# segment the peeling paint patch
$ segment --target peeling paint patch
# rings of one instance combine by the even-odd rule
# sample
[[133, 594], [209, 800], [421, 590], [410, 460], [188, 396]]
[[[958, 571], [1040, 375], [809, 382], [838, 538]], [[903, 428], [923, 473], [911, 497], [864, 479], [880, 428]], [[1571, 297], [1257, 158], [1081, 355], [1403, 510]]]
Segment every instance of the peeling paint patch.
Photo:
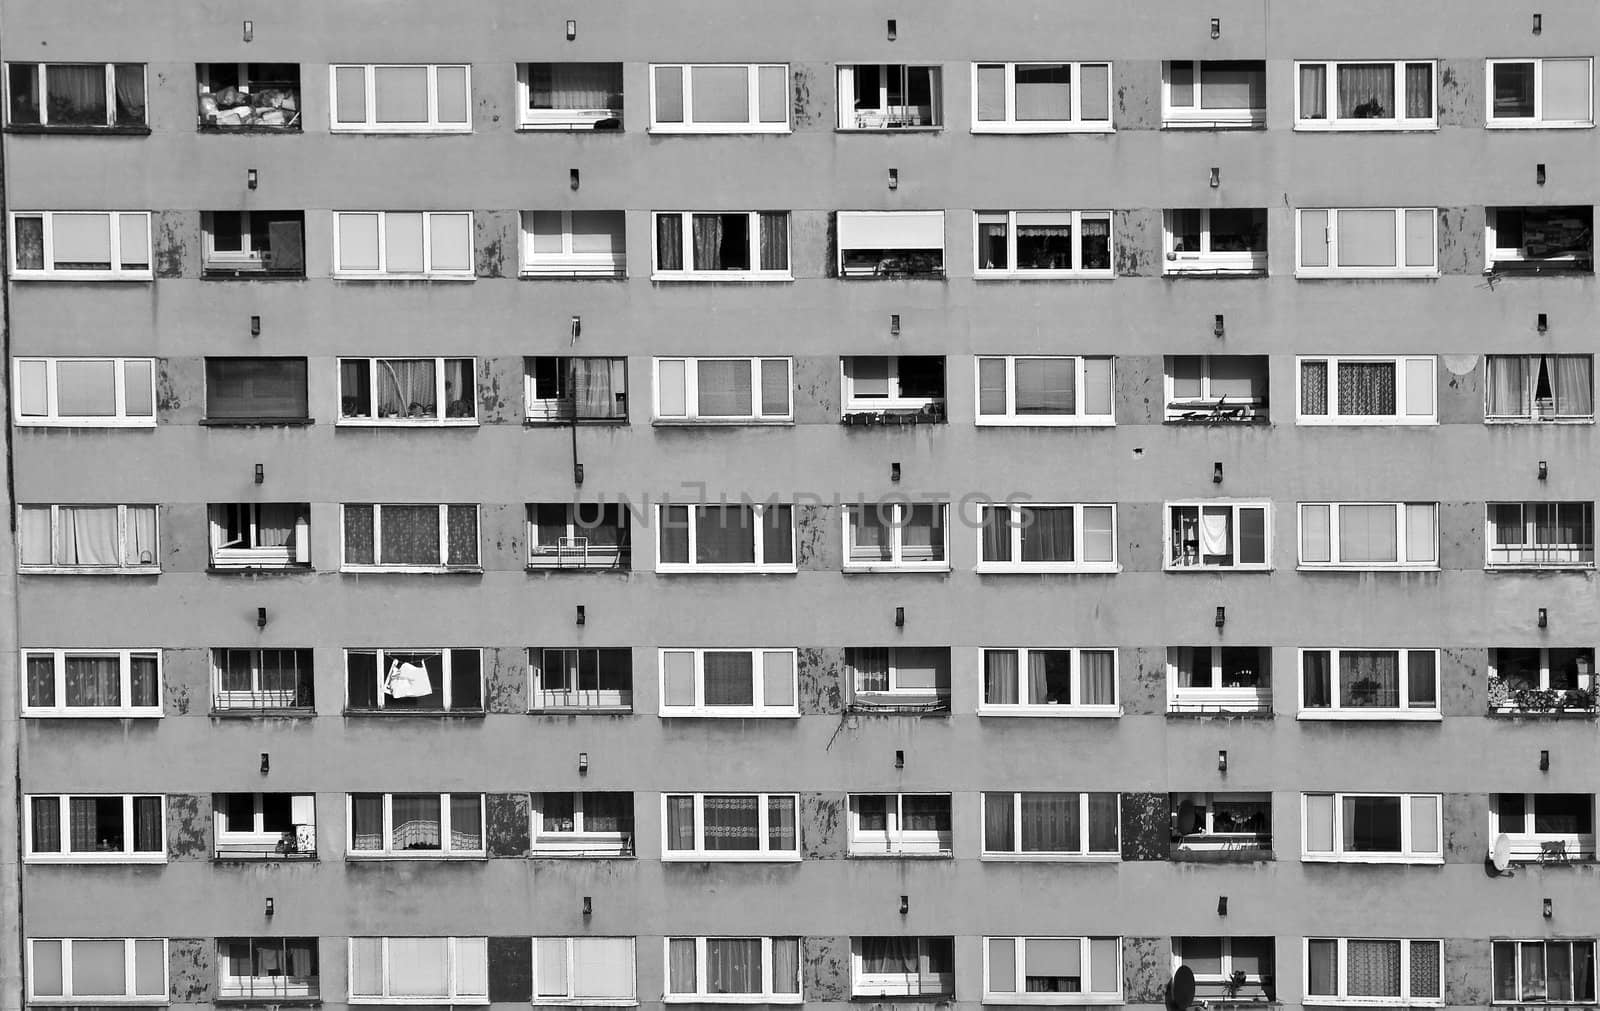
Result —
[[1124, 793], [1121, 797], [1121, 822], [1122, 856], [1125, 861], [1146, 861], [1165, 860], [1169, 858], [1171, 834], [1166, 795], [1159, 793]]
[[191, 701], [190, 689], [187, 684], [175, 684], [169, 683], [164, 686], [164, 691], [166, 707], [180, 716], [189, 714]]
[[799, 648], [797, 670], [799, 686], [799, 705], [802, 715], [837, 714], [843, 712], [844, 652], [843, 648]]
[[156, 408], [158, 412], [172, 412], [181, 409], [183, 405], [174, 377], [168, 370], [168, 360], [163, 358], [157, 360]]
[[802, 938], [802, 989], [808, 1003], [848, 1001], [851, 992], [850, 981], [851, 956], [849, 937], [807, 937]]
[[154, 251], [155, 258], [154, 271], [156, 277], [175, 278], [183, 276], [184, 255], [189, 229], [185, 227], [182, 216], [175, 212], [161, 212], [156, 215]]
[[491, 794], [487, 796], [488, 836], [488, 850], [492, 857], [525, 857], [530, 849], [530, 835], [531, 799], [527, 793], [511, 794]]
[[1160, 272], [1160, 220], [1155, 213], [1146, 209], [1114, 211], [1113, 235], [1115, 244], [1114, 257], [1115, 273], [1119, 276], [1157, 276]]
[[173, 1003], [190, 1004], [208, 1004], [214, 1000], [213, 983], [216, 974], [214, 950], [210, 941], [204, 938], [171, 938], [168, 942], [170, 997]]
[[1446, 1005], [1488, 1007], [1492, 998], [1492, 941], [1472, 938], [1450, 938], [1444, 945], [1443, 994]]
[[495, 650], [490, 668], [485, 671], [486, 694], [485, 699], [487, 712], [494, 713], [519, 714], [527, 711], [527, 669], [521, 662], [505, 663], [499, 652]]
[[211, 800], [209, 796], [173, 794], [167, 796], [167, 830], [168, 856], [171, 861], [206, 860], [210, 857]]
[[827, 535], [828, 518], [825, 510], [818, 506], [796, 506], [794, 510], [796, 529], [796, 563], [799, 568], [810, 568], [814, 560], [823, 561]]
[[1139, 647], [1134, 650], [1134, 662], [1129, 684], [1124, 685], [1124, 699], [1125, 709], [1129, 714], [1154, 715], [1164, 713], [1166, 706], [1166, 683], [1167, 675], [1165, 649], [1160, 647]]
[[489, 1000], [493, 1003], [529, 1003], [532, 998], [532, 939], [528, 937], [488, 937], [488, 950]]
[[1444, 858], [1446, 863], [1481, 863], [1487, 859], [1489, 844], [1487, 828], [1489, 822], [1488, 795], [1446, 793], [1443, 798]]
[[807, 793], [800, 796], [800, 840], [803, 859], [830, 859], [842, 857], [844, 853], [846, 807], [844, 799], [828, 795]]
[[1170, 944], [1165, 938], [1129, 936], [1123, 939], [1124, 1000], [1126, 1004], [1164, 1004], [1166, 999], [1166, 985], [1171, 976]]
[[812, 74], [807, 68], [799, 67], [793, 72], [793, 102], [792, 115], [795, 128], [801, 128], [812, 125], [817, 117], [814, 109], [812, 81]]

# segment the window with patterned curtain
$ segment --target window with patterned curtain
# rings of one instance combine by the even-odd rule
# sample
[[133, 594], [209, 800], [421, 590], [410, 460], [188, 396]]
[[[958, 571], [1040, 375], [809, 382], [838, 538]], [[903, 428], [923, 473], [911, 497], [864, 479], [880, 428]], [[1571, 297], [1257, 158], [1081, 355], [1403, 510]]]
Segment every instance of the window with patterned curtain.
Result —
[[1396, 366], [1391, 362], [1339, 362], [1338, 369], [1339, 411], [1344, 415], [1368, 415], [1391, 416], [1396, 414]]

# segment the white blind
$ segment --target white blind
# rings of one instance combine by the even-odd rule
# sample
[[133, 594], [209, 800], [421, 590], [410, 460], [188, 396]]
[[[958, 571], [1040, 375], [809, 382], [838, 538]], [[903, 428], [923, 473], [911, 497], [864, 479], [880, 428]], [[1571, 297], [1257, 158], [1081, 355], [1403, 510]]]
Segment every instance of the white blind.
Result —
[[597, 938], [584, 937], [573, 939], [573, 996], [596, 999], [613, 998], [631, 998], [634, 993], [634, 972], [633, 941], [628, 938]]
[[852, 212], [840, 211], [837, 219], [838, 241], [841, 249], [944, 249], [944, 211], [892, 212]]

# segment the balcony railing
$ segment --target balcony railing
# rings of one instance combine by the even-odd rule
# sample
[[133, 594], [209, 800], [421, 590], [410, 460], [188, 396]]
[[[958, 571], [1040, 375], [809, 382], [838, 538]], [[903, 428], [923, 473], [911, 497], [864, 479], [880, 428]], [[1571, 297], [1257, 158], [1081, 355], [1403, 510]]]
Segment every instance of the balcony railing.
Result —
[[577, 833], [537, 832], [530, 851], [535, 856], [588, 857], [632, 857], [636, 855], [634, 834], [631, 830], [619, 833]]
[[265, 713], [287, 711], [308, 711], [314, 708], [313, 677], [310, 671], [299, 672], [293, 687], [236, 690], [221, 688], [214, 691], [212, 706], [213, 712], [235, 714]]
[[630, 554], [625, 534], [614, 532], [615, 536], [608, 542], [597, 542], [583, 536], [565, 536], [558, 538], [555, 544], [535, 545], [530, 560], [530, 566], [537, 568], [590, 569], [625, 569], [629, 568]]
[[315, 825], [296, 825], [292, 830], [284, 832], [276, 838], [218, 839], [214, 851], [214, 858], [220, 860], [314, 860], [318, 859]]
[[217, 989], [217, 998], [225, 1000], [279, 1001], [284, 1000], [308, 1000], [320, 997], [319, 978], [271, 975], [258, 977], [223, 977]]
[[1594, 566], [1594, 545], [1590, 544], [1506, 545], [1497, 545], [1490, 548], [1487, 563], [1491, 566], [1524, 567], [1534, 568], [1545, 567], [1552, 568]]
[[632, 712], [632, 690], [622, 690], [544, 689], [534, 692], [534, 709], [545, 711], [559, 710]]

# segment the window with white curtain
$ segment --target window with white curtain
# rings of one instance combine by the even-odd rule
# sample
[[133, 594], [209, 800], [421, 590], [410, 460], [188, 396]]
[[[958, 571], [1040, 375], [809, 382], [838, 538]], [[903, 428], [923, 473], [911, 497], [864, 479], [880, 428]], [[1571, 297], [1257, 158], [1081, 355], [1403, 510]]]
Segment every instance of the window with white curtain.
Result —
[[625, 215], [623, 211], [588, 210], [522, 211], [521, 274], [532, 277], [583, 277], [620, 278], [626, 275]]
[[948, 708], [950, 696], [950, 651], [948, 647], [906, 646], [846, 647], [845, 652], [846, 681], [849, 707], [866, 709], [911, 706]]
[[488, 975], [487, 938], [483, 937], [389, 937], [349, 937], [349, 1001], [358, 1004], [406, 1003], [413, 1004], [488, 1004]]
[[15, 384], [12, 391], [18, 426], [102, 428], [107, 427], [154, 427], [157, 422], [155, 407], [155, 358], [30, 358], [13, 358]]
[[977, 356], [976, 361], [976, 424], [980, 426], [1110, 426], [1115, 424], [1113, 409], [1112, 356], [1006, 356]]
[[772, 649], [661, 648], [660, 713], [661, 717], [692, 716], [740, 718], [798, 716], [795, 649]]
[[265, 937], [261, 938], [219, 938], [217, 942], [218, 954], [218, 997], [260, 1001], [305, 1000], [320, 997], [318, 958], [319, 940], [314, 937], [302, 938]]
[[210, 533], [211, 567], [221, 569], [310, 567], [309, 508], [308, 503], [274, 503], [240, 502], [212, 504], [208, 507]]
[[1586, 501], [1545, 502], [1487, 502], [1486, 543], [1486, 568], [1592, 568], [1594, 564], [1594, 503]]
[[161, 660], [160, 649], [23, 649], [22, 658], [25, 686], [23, 716], [59, 717], [151, 717], [163, 714]]
[[376, 648], [345, 650], [346, 706], [348, 712], [401, 714], [420, 711], [484, 712], [482, 653], [478, 648], [441, 649], [413, 648]]
[[334, 277], [346, 279], [377, 279], [396, 278], [442, 280], [472, 280], [475, 275], [473, 244], [473, 213], [469, 211], [334, 211]]
[[953, 844], [951, 794], [852, 794], [849, 798], [849, 851], [852, 856], [951, 855]]
[[1436, 358], [1432, 356], [1365, 356], [1296, 357], [1297, 425], [1431, 425], [1437, 423], [1435, 385]]
[[1302, 860], [1308, 862], [1344, 862], [1442, 864], [1441, 794], [1419, 794], [1306, 793], [1302, 795]]
[[981, 505], [979, 509], [981, 548], [977, 572], [1090, 572], [1113, 573], [1119, 570], [1116, 547], [1116, 508], [1114, 504], [1051, 504], [1032, 503]]
[[213, 711], [220, 713], [264, 713], [280, 710], [313, 711], [315, 704], [313, 651], [308, 648], [235, 648], [219, 647], [212, 650]]
[[974, 213], [976, 246], [975, 261], [977, 278], [1040, 279], [1071, 277], [1114, 278], [1111, 212], [1088, 210], [1030, 211], [978, 211]]
[[1176, 859], [1180, 853], [1213, 853], [1230, 854], [1232, 859], [1256, 860], [1272, 852], [1272, 800], [1269, 793], [1213, 792], [1169, 793], [1168, 804], [1171, 821], [1171, 843]]
[[418, 859], [441, 857], [483, 857], [487, 855], [484, 831], [484, 795], [480, 793], [364, 793], [347, 795], [347, 855], [352, 858], [395, 857]]
[[421, 571], [476, 570], [480, 567], [478, 506], [474, 504], [424, 504], [377, 503], [341, 505], [343, 556], [342, 565], [345, 571], [370, 570]]
[[702, 357], [696, 358], [662, 357], [653, 359], [655, 378], [655, 423], [736, 424], [779, 423], [794, 421], [792, 386], [793, 359], [785, 357], [761, 358]]
[[772, 64], [651, 64], [650, 69], [651, 120], [649, 130], [653, 133], [790, 133], [789, 64]]
[[954, 998], [955, 989], [954, 937], [865, 936], [851, 938], [852, 968], [852, 996], [860, 998], [885, 998], [906, 996]]
[[1547, 273], [1593, 273], [1593, 206], [1564, 206], [1502, 206], [1485, 208], [1486, 271], [1492, 272]]
[[29, 863], [167, 863], [165, 832], [166, 796], [121, 794], [117, 795], [29, 795], [25, 797], [24, 856]]
[[1110, 62], [1074, 62], [973, 63], [971, 127], [973, 133], [1025, 133], [1112, 132], [1111, 106], [1112, 84]]
[[874, 64], [841, 64], [838, 68], [838, 130], [936, 129], [943, 126], [942, 101], [942, 68], [936, 65]]
[[1295, 130], [1429, 130], [1438, 128], [1435, 97], [1436, 61], [1385, 60], [1381, 61], [1297, 61], [1295, 65]]
[[1116, 649], [1070, 648], [1029, 648], [989, 648], [982, 650], [982, 694], [978, 710], [981, 715], [1066, 716], [1120, 716]]
[[610, 857], [635, 855], [634, 795], [627, 792], [547, 792], [532, 794], [532, 852], [539, 856]]
[[165, 1005], [169, 1003], [167, 939], [163, 938], [112, 938], [28, 938], [26, 942], [27, 972], [27, 998], [30, 1003], [67, 1004], [101, 1003]]
[[1166, 394], [1165, 420], [1188, 422], [1236, 422], [1265, 421], [1268, 416], [1269, 369], [1267, 355], [1170, 355], [1164, 357], [1164, 375]]
[[7, 128], [31, 132], [57, 130], [64, 132], [114, 131], [148, 133], [146, 65], [141, 63], [56, 63], [10, 62], [6, 64]]
[[1589, 57], [1558, 58], [1491, 59], [1486, 61], [1486, 115], [1488, 128], [1580, 128], [1593, 126], [1593, 59]]
[[595, 62], [534, 62], [518, 64], [519, 116], [518, 128], [526, 130], [621, 130], [623, 126], [623, 68], [621, 63]]
[[339, 393], [341, 407], [339, 425], [477, 425], [475, 358], [416, 357], [412, 358], [339, 358]]
[[1244, 503], [1220, 501], [1169, 503], [1166, 509], [1168, 552], [1165, 566], [1170, 570], [1262, 570], [1270, 568], [1269, 531], [1270, 502]]
[[20, 211], [11, 213], [11, 269], [15, 280], [152, 280], [151, 239], [152, 214], [148, 211]]
[[19, 507], [19, 571], [124, 572], [160, 572], [157, 506], [153, 505], [24, 505]]
[[1596, 1004], [1596, 941], [1591, 938], [1581, 939], [1505, 940], [1496, 939], [1492, 943], [1493, 1002], [1497, 1004], [1540, 1005]]
[[1309, 937], [1305, 939], [1303, 1003], [1310, 1005], [1372, 1006], [1437, 1006], [1445, 1004], [1442, 993], [1442, 940]]
[[1163, 62], [1163, 128], [1223, 129], [1264, 127], [1266, 119], [1266, 79], [1265, 60], [1172, 60]]
[[845, 505], [843, 571], [948, 571], [950, 567], [947, 544], [948, 503], [889, 502]]
[[1491, 354], [1485, 356], [1486, 385], [1485, 394], [1485, 421], [1492, 422], [1541, 421], [1593, 422], [1593, 354], [1571, 354], [1557, 355]]
[[1493, 837], [1505, 836], [1510, 846], [1510, 858], [1516, 862], [1560, 863], [1595, 860], [1596, 840], [1594, 824], [1594, 795], [1589, 793], [1496, 793], [1490, 795], [1490, 832]]
[[801, 1003], [800, 939], [796, 937], [668, 937], [664, 939], [666, 984], [662, 1000], [669, 1003]]
[[525, 413], [527, 422], [558, 423], [626, 423], [628, 419], [628, 391], [627, 358], [618, 357], [536, 356], [524, 358]]
[[1167, 647], [1168, 691], [1168, 713], [1236, 712], [1255, 713], [1271, 711], [1272, 689], [1272, 649], [1265, 646], [1196, 645]]
[[1351, 277], [1434, 277], [1438, 275], [1437, 207], [1392, 208], [1296, 208], [1296, 276], [1302, 278]]
[[471, 133], [471, 66], [442, 64], [386, 65], [381, 64], [353, 65], [334, 64], [330, 66], [330, 129], [334, 132], [387, 133]]
[[1301, 690], [1299, 719], [1439, 719], [1439, 649], [1364, 649], [1300, 649]]
[[532, 1003], [537, 1004], [600, 1006], [632, 1006], [636, 1004], [635, 961], [635, 942], [633, 937], [537, 937], [533, 939]]
[[748, 211], [714, 212], [668, 211], [653, 213], [655, 241], [652, 279], [660, 281], [696, 280], [765, 281], [792, 281], [789, 250], [789, 211]]
[[1303, 502], [1298, 505], [1300, 533], [1300, 568], [1377, 569], [1438, 569], [1438, 504], [1429, 502], [1386, 503], [1325, 502]]
[[741, 794], [689, 794], [663, 793], [662, 798], [663, 861], [796, 861], [800, 859], [797, 818], [798, 795], [777, 793]]
[[1037, 792], [983, 792], [982, 825], [984, 859], [1055, 859], [1073, 857], [1120, 859], [1119, 824], [1119, 797], [1117, 793]]
[[1122, 979], [1122, 946], [1120, 937], [982, 937], [984, 949], [983, 1004], [1123, 1004]]
[[793, 508], [788, 504], [765, 503], [746, 505], [660, 505], [656, 507], [658, 546], [656, 572], [795, 572], [795, 538]]
[[1187, 936], [1172, 938], [1172, 963], [1174, 972], [1181, 965], [1188, 966], [1194, 975], [1196, 999], [1212, 1001], [1268, 1002], [1276, 999], [1277, 990], [1274, 981], [1275, 938], [1269, 937]]
[[1168, 274], [1213, 275], [1265, 273], [1268, 266], [1267, 217], [1265, 208], [1187, 208], [1164, 211], [1164, 272]]

